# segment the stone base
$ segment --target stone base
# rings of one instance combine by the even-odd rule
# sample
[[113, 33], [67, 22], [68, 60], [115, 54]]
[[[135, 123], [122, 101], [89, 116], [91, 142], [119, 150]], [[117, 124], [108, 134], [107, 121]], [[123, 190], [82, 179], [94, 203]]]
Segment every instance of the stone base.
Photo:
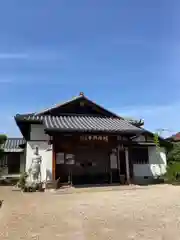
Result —
[[44, 184], [46, 185], [46, 189], [55, 189], [66, 188], [71, 187], [71, 184], [69, 183], [61, 183], [60, 181], [56, 180], [52, 181], [48, 181]]
[[133, 178], [133, 184], [142, 185], [157, 184], [163, 183], [162, 179], [154, 178], [153, 176], [143, 177], [141, 177], [137, 176]]
[[55, 189], [56, 187], [56, 181], [50, 181], [46, 182], [45, 187], [46, 185], [46, 189]]

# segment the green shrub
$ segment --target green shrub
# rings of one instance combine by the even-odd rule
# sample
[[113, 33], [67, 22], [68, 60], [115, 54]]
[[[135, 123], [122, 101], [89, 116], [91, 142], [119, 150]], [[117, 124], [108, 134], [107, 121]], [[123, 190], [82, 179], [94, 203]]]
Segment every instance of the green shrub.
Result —
[[172, 161], [168, 163], [167, 172], [164, 177], [166, 181], [171, 182], [180, 181], [180, 162], [178, 162]]
[[24, 189], [26, 184], [26, 180], [28, 176], [29, 175], [25, 172], [21, 174], [18, 182], [18, 186], [22, 189]]
[[177, 143], [173, 143], [173, 147], [171, 149], [168, 153], [167, 158], [168, 162], [175, 162], [173, 161], [178, 162], [180, 162], [180, 144], [179, 142]]

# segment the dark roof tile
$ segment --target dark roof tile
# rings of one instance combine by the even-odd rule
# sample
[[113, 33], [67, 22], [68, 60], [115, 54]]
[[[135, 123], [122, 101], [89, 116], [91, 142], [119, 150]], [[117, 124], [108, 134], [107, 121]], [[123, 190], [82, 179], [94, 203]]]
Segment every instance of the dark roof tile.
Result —
[[1, 148], [6, 152], [21, 152], [24, 150], [18, 146], [25, 143], [25, 140], [22, 138], [8, 138], [5, 142], [5, 143], [1, 145]]
[[180, 141], [180, 132], [177, 133], [167, 138], [167, 140], [174, 141]]
[[99, 132], [140, 132], [144, 131], [143, 129], [135, 126], [131, 123], [126, 120], [114, 117], [99, 117], [95, 116], [77, 115], [64, 115], [60, 116], [42, 115], [41, 116], [35, 115], [19, 115], [15, 117], [20, 121], [34, 122], [38, 122], [44, 124], [46, 130], [52, 131], [56, 130], [57, 131], [68, 131]]
[[112, 132], [116, 133], [121, 132], [142, 132], [143, 130], [139, 128], [134, 126], [127, 121], [118, 118], [102, 117], [79, 116], [54, 116], [46, 115], [48, 116], [44, 116], [44, 118], [43, 122], [45, 126], [46, 130], [53, 131], [53, 130], [60, 131], [66, 131], [93, 132]]

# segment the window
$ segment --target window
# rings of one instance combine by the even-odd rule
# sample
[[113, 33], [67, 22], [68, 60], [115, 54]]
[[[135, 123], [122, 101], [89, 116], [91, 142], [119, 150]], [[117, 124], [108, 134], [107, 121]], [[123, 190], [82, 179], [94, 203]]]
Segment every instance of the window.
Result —
[[132, 150], [132, 160], [134, 164], [148, 164], [149, 162], [149, 160], [148, 147], [133, 147]]
[[60, 152], [56, 154], [56, 164], [64, 164], [64, 153]]

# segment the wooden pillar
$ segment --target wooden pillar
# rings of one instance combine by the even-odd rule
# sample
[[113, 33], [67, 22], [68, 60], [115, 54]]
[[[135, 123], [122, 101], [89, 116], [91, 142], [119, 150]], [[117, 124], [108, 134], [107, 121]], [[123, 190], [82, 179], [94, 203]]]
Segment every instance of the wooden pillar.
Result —
[[53, 140], [52, 147], [52, 151], [53, 149], [52, 154], [52, 180], [55, 180], [56, 174], [56, 156], [55, 147], [55, 143]]
[[111, 152], [109, 155], [109, 184], [112, 184], [112, 175], [111, 162]]
[[120, 145], [118, 145], [117, 150], [117, 161], [118, 165], [117, 163], [119, 176], [119, 182], [120, 180], [120, 160], [121, 162], [119, 151], [120, 153]]
[[129, 165], [129, 150], [126, 146], [125, 150], [125, 154], [126, 166], [126, 170], [127, 182], [129, 185], [130, 181], [130, 172], [129, 168], [130, 170]]
[[131, 155], [132, 151], [132, 145], [129, 145], [129, 163], [130, 175], [131, 183], [132, 183], [134, 175], [133, 168], [133, 164], [132, 153]]

